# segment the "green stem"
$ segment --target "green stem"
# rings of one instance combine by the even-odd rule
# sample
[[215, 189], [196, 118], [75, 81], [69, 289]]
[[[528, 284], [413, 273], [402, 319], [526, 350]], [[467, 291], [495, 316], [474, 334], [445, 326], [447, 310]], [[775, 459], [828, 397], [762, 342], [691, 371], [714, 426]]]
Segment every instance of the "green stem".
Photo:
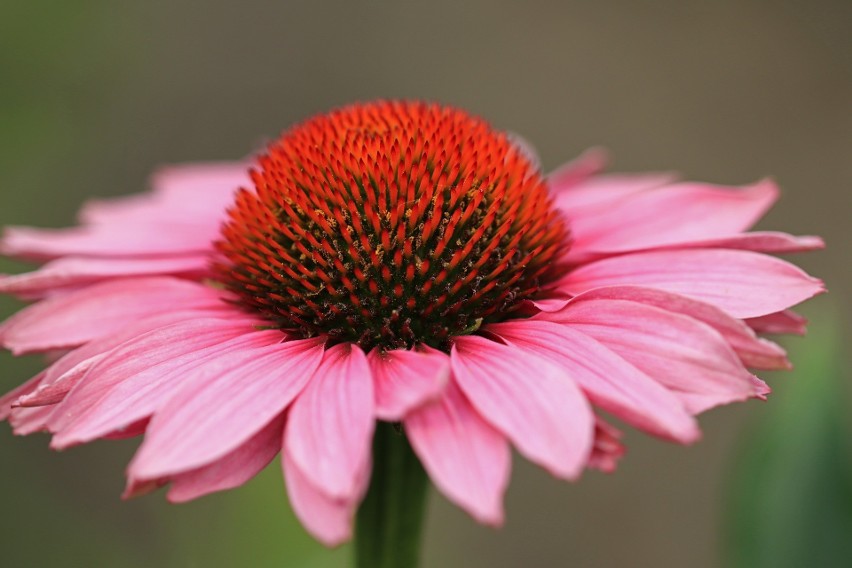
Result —
[[412, 450], [404, 434], [391, 424], [379, 422], [374, 438], [372, 479], [367, 494], [357, 513], [355, 532], [355, 564], [357, 568], [416, 568], [419, 563], [419, 554], [428, 479], [418, 459]]

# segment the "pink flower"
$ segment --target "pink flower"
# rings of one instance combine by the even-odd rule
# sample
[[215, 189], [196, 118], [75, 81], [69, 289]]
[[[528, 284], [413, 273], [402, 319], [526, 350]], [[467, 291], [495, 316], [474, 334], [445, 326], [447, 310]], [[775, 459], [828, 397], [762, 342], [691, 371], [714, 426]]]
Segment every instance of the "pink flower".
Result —
[[347, 107], [296, 126], [252, 162], [190, 165], [163, 169], [154, 176], [150, 194], [85, 204], [76, 229], [8, 228], [1, 244], [5, 255], [45, 262], [34, 272], [0, 278], [0, 291], [35, 301], [2, 324], [0, 342], [14, 353], [65, 352], [43, 372], [0, 399], [0, 413], [19, 434], [48, 431], [57, 450], [103, 438], [146, 437], [128, 470], [128, 497], [169, 483], [168, 499], [179, 502], [244, 484], [280, 453], [291, 505], [311, 533], [328, 545], [350, 538], [352, 518], [370, 480], [371, 442], [376, 421], [399, 422], [437, 489], [481, 522], [496, 525], [503, 521], [502, 498], [510, 473], [510, 445], [558, 478], [573, 480], [588, 466], [611, 472], [623, 451], [617, 431], [596, 415], [598, 408], [645, 432], [682, 444], [700, 437], [695, 415], [719, 404], [766, 396], [770, 389], [747, 370], [788, 368], [784, 350], [754, 332], [801, 333], [805, 322], [788, 308], [824, 290], [821, 283], [785, 261], [766, 255], [822, 248], [821, 239], [774, 232], [747, 232], [777, 199], [778, 188], [768, 179], [740, 189], [676, 180], [668, 174], [606, 175], [601, 153], [592, 151], [544, 179], [526, 150], [478, 119], [451, 108], [413, 103], [381, 102]]

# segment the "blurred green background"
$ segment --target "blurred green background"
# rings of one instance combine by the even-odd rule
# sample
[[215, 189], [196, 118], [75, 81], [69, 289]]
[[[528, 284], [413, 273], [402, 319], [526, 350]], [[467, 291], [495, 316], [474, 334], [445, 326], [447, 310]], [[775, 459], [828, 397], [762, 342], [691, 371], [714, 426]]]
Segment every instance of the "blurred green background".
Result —
[[[0, 224], [68, 225], [85, 197], [141, 191], [151, 170], [162, 163], [240, 158], [297, 120], [346, 102], [382, 97], [430, 98], [465, 107], [534, 142], [549, 170], [594, 144], [610, 148], [621, 170], [678, 169], [690, 178], [738, 184], [773, 174], [786, 193], [760, 227], [825, 236], [830, 249], [796, 259], [807, 270], [825, 279], [830, 291], [803, 310], [812, 320], [810, 338], [787, 340], [797, 371], [767, 376], [775, 391], [768, 404], [753, 402], [716, 410], [703, 417], [704, 441], [687, 449], [627, 433], [629, 452], [616, 475], [589, 474], [578, 484], [562, 484], [518, 459], [507, 501], [508, 522], [502, 531], [483, 528], [433, 494], [424, 551], [426, 567], [590, 566], [595, 567], [824, 567], [852, 565], [852, 483], [849, 426], [850, 237], [852, 151], [852, 1], [721, 0], [716, 2], [348, 2], [7, 0], [0, 5]], [[161, 493], [122, 503], [123, 471], [135, 442], [104, 442], [58, 454], [47, 450], [47, 437], [13, 438], [4, 424], [0, 430], [0, 565], [11, 567], [107, 566], [112, 567], [346, 567], [348, 550], [326, 551], [311, 541], [290, 515], [277, 466], [240, 490], [179, 506], [166, 505]], [[4, 391], [19, 383], [42, 365], [36, 358], [15, 359], [0, 355]], [[0, 316], [11, 314], [20, 304], [2, 299]], [[3, 261], [0, 272], [23, 268]]]

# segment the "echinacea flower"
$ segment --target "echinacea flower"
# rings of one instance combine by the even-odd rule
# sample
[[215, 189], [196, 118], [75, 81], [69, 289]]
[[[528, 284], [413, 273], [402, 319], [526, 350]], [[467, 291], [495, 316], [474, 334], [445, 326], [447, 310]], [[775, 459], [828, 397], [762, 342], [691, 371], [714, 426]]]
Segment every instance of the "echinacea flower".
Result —
[[128, 497], [169, 483], [168, 499], [180, 502], [245, 483], [280, 454], [290, 502], [307, 529], [326, 545], [350, 538], [352, 519], [371, 479], [371, 445], [377, 421], [397, 423], [435, 485], [445, 496], [483, 523], [499, 525], [510, 468], [510, 446], [557, 477], [573, 480], [588, 466], [610, 471], [623, 451], [617, 431], [597, 414], [601, 410], [650, 435], [691, 444], [700, 434], [694, 415], [721, 404], [767, 395], [770, 389], [747, 369], [782, 369], [789, 365], [783, 350], [755, 332], [800, 333], [805, 322], [788, 308], [824, 290], [821, 283], [787, 262], [768, 255], [821, 248], [821, 239], [774, 232], [747, 232], [778, 198], [775, 183], [766, 180], [741, 188], [678, 181], [668, 174], [606, 175], [602, 155], [594, 150], [545, 178], [527, 146], [463, 111], [430, 103], [380, 102], [345, 107], [297, 125], [249, 162], [189, 165], [163, 169], [154, 176], [150, 194], [86, 203], [76, 229], [9, 228], [1, 242], [4, 255], [45, 262], [34, 272], [0, 278], [0, 291], [34, 301], [0, 327], [0, 343], [17, 354], [60, 351], [64, 354], [38, 375], [0, 399], [0, 413], [19, 434], [48, 431], [57, 450], [103, 438], [145, 437], [128, 470]]

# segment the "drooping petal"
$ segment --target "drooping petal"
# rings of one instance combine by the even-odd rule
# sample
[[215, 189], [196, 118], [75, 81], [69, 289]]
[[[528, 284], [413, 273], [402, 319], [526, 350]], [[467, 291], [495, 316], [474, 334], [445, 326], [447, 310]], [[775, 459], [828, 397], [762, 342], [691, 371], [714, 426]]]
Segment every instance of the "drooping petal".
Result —
[[413, 409], [439, 396], [449, 377], [450, 369], [449, 357], [441, 352], [426, 346], [421, 346], [413, 350], [396, 350], [384, 351], [376, 348], [369, 353], [368, 358], [374, 380], [376, 415], [380, 419], [388, 421], [398, 421]]
[[148, 428], [145, 440], [133, 460], [129, 470], [131, 477], [142, 479], [153, 479], [198, 468], [221, 458], [247, 441], [283, 411], [308, 383], [323, 356], [323, 340], [314, 338], [269, 344], [264, 342], [254, 349], [242, 347], [238, 357], [228, 355], [198, 366], [199, 376], [184, 380], [185, 384], [158, 409]]
[[636, 193], [592, 215], [573, 215], [572, 220], [572, 233], [574, 240], [571, 251], [572, 255], [634, 251], [687, 242], [731, 236], [747, 230], [763, 215], [777, 198], [778, 190], [773, 182], [765, 180], [754, 185], [740, 189], [693, 183], [674, 184]]
[[691, 413], [699, 413], [713, 406], [767, 394], [768, 389], [748, 372], [722, 336], [711, 327], [690, 317], [638, 302], [614, 299], [591, 300], [571, 302], [562, 311], [538, 316], [545, 320], [564, 324], [593, 338], [657, 381], [677, 394]]
[[175, 278], [161, 277], [140, 278], [112, 280], [92, 285], [77, 291], [44, 300], [22, 310], [9, 319], [0, 330], [0, 344], [16, 354], [62, 349], [80, 345], [97, 337], [115, 333], [130, 323], [145, 317], [176, 310], [214, 308], [222, 304], [217, 291], [203, 285]]
[[571, 380], [576, 381], [594, 404], [632, 425], [655, 435], [682, 443], [690, 443], [696, 440], [700, 435], [696, 422], [673, 393], [628, 363], [622, 358], [592, 338], [567, 326], [545, 321], [520, 320], [488, 325], [485, 329], [524, 349], [545, 357], [557, 364]]
[[710, 326], [723, 336], [747, 367], [766, 369], [789, 369], [790, 365], [785, 352], [780, 346], [772, 342], [758, 337], [746, 323], [729, 315], [712, 305], [679, 295], [655, 289], [635, 286], [614, 286], [593, 289], [559, 305], [554, 303], [547, 312], [555, 312], [563, 309], [570, 303], [579, 303], [591, 300], [625, 300], [645, 304], [694, 318]]
[[479, 416], [456, 385], [450, 381], [439, 400], [418, 408], [406, 416], [404, 423], [406, 434], [413, 448], [436, 487], [451, 501], [461, 507], [481, 523], [498, 526], [503, 523], [503, 496], [509, 481], [511, 463], [509, 446], [505, 437]]
[[784, 334], [805, 335], [807, 328], [808, 319], [791, 310], [781, 310], [781, 311], [758, 317], [749, 318], [744, 321], [758, 333], [777, 334]]
[[44, 377], [36, 390], [20, 398], [17, 403], [22, 406], [39, 406], [58, 403], [84, 377], [88, 371], [111, 351], [124, 343], [136, 339], [149, 332], [173, 324], [186, 321], [204, 319], [212, 314], [206, 310], [190, 310], [171, 311], [140, 319], [109, 335], [93, 340], [61, 357], [45, 370]]
[[262, 471], [280, 451], [283, 432], [284, 418], [283, 413], [237, 448], [218, 460], [200, 468], [176, 475], [170, 479], [171, 485], [167, 497], [170, 502], [179, 503], [195, 499], [204, 495], [241, 486]]
[[576, 384], [557, 367], [534, 353], [477, 336], [463, 336], [455, 339], [451, 354], [453, 375], [460, 388], [480, 414], [507, 436], [524, 456], [547, 469], [556, 476], [574, 479], [582, 472], [591, 450], [593, 431], [593, 416], [587, 400]]
[[[174, 395], [176, 383], [187, 371], [196, 368], [204, 355], [215, 356], [220, 350], [226, 352], [239, 349], [244, 336], [249, 335], [245, 341], [253, 341], [251, 321], [207, 318], [201, 320], [176, 323], [150, 332], [126, 343], [113, 351], [90, 370], [58, 406], [58, 411], [49, 426], [55, 434], [53, 445], [59, 448], [95, 439], [117, 428], [128, 425], [150, 415], [164, 396]], [[203, 351], [208, 348], [214, 348], [212, 355]], [[257, 336], [263, 339], [264, 335], [258, 331]], [[237, 345], [227, 344], [235, 339]], [[214, 346], [224, 345], [218, 349]]]
[[287, 453], [299, 470], [309, 477], [314, 485], [330, 497], [349, 501], [358, 491], [358, 475], [369, 460], [375, 418], [373, 383], [370, 368], [366, 357], [358, 346], [342, 343], [327, 350], [314, 377], [292, 405], [289, 415], [284, 444]]
[[0, 276], [0, 293], [23, 295], [30, 297], [37, 296], [55, 289], [70, 288], [90, 284], [111, 278], [140, 277], [163, 275], [175, 275], [194, 278], [200, 278], [208, 273], [209, 258], [205, 255], [163, 258], [112, 259], [65, 257], [49, 262], [36, 271], [12, 276]]
[[797, 267], [779, 259], [754, 252], [717, 249], [696, 249], [643, 252], [608, 258], [578, 267], [566, 275], [559, 284], [561, 291], [575, 295], [602, 286], [632, 285], [655, 288], [686, 296], [715, 305], [736, 318], [751, 318], [782, 310], [824, 291], [821, 281], [809, 276]]
[[353, 495], [347, 498], [332, 498], [317, 487], [309, 476], [302, 472], [285, 448], [282, 454], [282, 463], [288, 497], [293, 510], [308, 532], [324, 545], [331, 547], [341, 544], [351, 538], [355, 512], [366, 490], [369, 478], [370, 466], [369, 460], [362, 465], [356, 475]]

